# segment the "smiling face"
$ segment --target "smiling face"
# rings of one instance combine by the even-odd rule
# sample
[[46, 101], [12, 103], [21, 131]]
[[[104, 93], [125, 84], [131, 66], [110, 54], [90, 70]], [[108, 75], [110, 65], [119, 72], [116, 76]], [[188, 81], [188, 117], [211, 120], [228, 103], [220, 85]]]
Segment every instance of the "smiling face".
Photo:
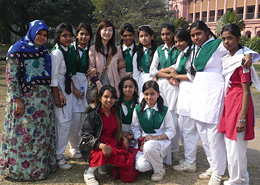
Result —
[[72, 33], [67, 30], [64, 30], [61, 34], [59, 38], [60, 44], [61, 44], [66, 47], [69, 47], [73, 41]]
[[103, 94], [99, 100], [100, 100], [101, 104], [101, 108], [104, 110], [110, 110], [113, 105], [114, 105], [115, 101], [115, 99], [112, 94], [109, 90], [105, 90]]
[[112, 26], [108, 26], [110, 27], [106, 27], [102, 29], [101, 29], [100, 33], [102, 40], [107, 41], [107, 42], [112, 38], [113, 34], [113, 30]]
[[121, 35], [121, 38], [126, 46], [129, 47], [131, 46], [134, 40], [134, 36], [136, 36], [131, 32], [127, 31], [123, 31], [125, 32]]
[[160, 92], [158, 92], [154, 89], [153, 88], [149, 88], [145, 90], [144, 93], [144, 98], [150, 108], [153, 108], [156, 103], [158, 98], [160, 94]]
[[206, 32], [195, 27], [191, 29], [190, 32], [191, 38], [193, 43], [198, 46], [201, 47], [208, 39], [209, 31]]
[[223, 44], [225, 48], [229, 51], [231, 55], [234, 55], [235, 53], [239, 48], [239, 46], [240, 36], [237, 37], [234, 35], [229, 31], [224, 31], [221, 35]]
[[34, 42], [34, 44], [40, 46], [44, 44], [47, 40], [47, 34], [48, 36], [47, 31], [48, 30], [43, 30], [45, 29], [41, 30], [40, 30], [35, 37]]
[[181, 51], [182, 51], [187, 47], [189, 43], [186, 41], [179, 39], [181, 38], [175, 37], [174, 41], [175, 39], [175, 47], [179, 48], [177, 49]]
[[134, 92], [136, 89], [135, 85], [134, 84], [131, 80], [126, 80], [123, 85], [123, 92], [125, 99], [131, 99], [133, 96]]
[[81, 47], [82, 47], [84, 50], [86, 46], [90, 39], [90, 35], [86, 29], [85, 28], [81, 28], [77, 35], [77, 38]]
[[161, 38], [165, 44], [169, 45], [167, 46], [171, 45], [172, 47], [173, 43], [173, 37], [174, 33], [168, 29], [167, 28], [163, 28], [161, 31]]
[[139, 40], [142, 45], [147, 48], [149, 48], [151, 46], [151, 42], [154, 37], [154, 36], [149, 34], [148, 32], [144, 31], [140, 31], [139, 34]]

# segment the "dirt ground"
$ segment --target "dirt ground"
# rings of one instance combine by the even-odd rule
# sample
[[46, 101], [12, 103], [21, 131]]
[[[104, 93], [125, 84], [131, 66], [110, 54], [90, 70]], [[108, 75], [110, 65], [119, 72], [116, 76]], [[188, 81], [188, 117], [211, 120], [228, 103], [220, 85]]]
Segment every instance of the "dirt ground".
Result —
[[[172, 170], [172, 166], [166, 166], [167, 174], [163, 181], [157, 183], [151, 182], [150, 177], [151, 179], [152, 172], [141, 173], [133, 184], [155, 184], [188, 185], [205, 185], [209, 182], [206, 180], [198, 180], [198, 175], [203, 172], [209, 167], [206, 158], [205, 154], [201, 145], [199, 145], [197, 155], [197, 172], [195, 173], [177, 172]], [[28, 181], [18, 182], [11, 179], [7, 177], [0, 177], [0, 184], [68, 184], [72, 185], [77, 184], [85, 184], [83, 178], [83, 174], [84, 170], [88, 168], [88, 164], [81, 160], [70, 159], [70, 163], [74, 166], [71, 170], [67, 171], [63, 171], [59, 169], [54, 173], [50, 174], [49, 179], [38, 181]], [[251, 88], [255, 107], [256, 123], [255, 128], [256, 138], [248, 143], [248, 150], [247, 154], [248, 160], [248, 169], [250, 177], [250, 185], [258, 185], [260, 181], [260, 115], [260, 93], [256, 91], [254, 87]], [[5, 71], [5, 61], [0, 61], [0, 137], [4, 123], [5, 100], [6, 94]], [[111, 180], [111, 173], [104, 176], [96, 175], [97, 180], [102, 184], [125, 184], [119, 180], [115, 181]], [[228, 179], [227, 169], [223, 179], [223, 180]], [[180, 153], [183, 155], [183, 148], [181, 145]], [[66, 154], [68, 154], [68, 150], [66, 150]]]

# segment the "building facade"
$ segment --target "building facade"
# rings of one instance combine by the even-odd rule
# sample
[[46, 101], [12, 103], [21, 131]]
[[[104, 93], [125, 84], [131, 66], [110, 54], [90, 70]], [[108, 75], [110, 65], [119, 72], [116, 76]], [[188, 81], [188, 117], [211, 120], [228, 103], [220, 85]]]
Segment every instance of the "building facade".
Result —
[[216, 23], [228, 10], [235, 10], [237, 15], [241, 17], [244, 21], [246, 26], [242, 33], [250, 38], [256, 36], [260, 37], [260, 0], [169, 0], [169, 10], [170, 16], [174, 16], [175, 18], [184, 17], [189, 23], [193, 22], [197, 20], [201, 20], [205, 22], [212, 31], [214, 31]]

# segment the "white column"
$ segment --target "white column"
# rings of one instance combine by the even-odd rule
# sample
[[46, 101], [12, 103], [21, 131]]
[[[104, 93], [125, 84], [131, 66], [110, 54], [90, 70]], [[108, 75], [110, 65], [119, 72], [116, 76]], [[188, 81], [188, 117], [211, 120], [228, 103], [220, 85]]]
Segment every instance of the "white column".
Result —
[[193, 3], [193, 22], [195, 22], [196, 14], [196, 0], [194, 0]]
[[227, 11], [227, 0], [224, 0], [224, 11], [223, 13], [224, 15]]
[[244, 0], [244, 9], [243, 16], [243, 20], [246, 20], [247, 8], [247, 0]]
[[218, 12], [218, 0], [216, 0], [215, 11], [215, 20], [213, 21], [217, 22]]
[[255, 0], [255, 12], [254, 19], [257, 19], [258, 18], [259, 6], [259, 0]]
[[207, 22], [209, 22], [210, 12], [210, 0], [208, 0], [207, 11]]
[[233, 9], [236, 13], [237, 1], [238, 0], [234, 0], [233, 3]]
[[200, 18], [198, 19], [202, 20], [202, 16], [203, 4], [203, 0], [200, 0]]

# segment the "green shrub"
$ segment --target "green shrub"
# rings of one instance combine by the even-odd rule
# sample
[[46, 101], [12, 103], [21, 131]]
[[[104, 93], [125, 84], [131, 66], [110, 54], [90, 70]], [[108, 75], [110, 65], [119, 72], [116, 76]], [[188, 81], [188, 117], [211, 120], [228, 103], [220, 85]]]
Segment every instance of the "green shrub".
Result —
[[241, 36], [240, 43], [242, 46], [247, 46], [248, 47], [249, 46], [250, 38], [249, 38], [246, 36]]
[[253, 50], [259, 53], [260, 53], [260, 38], [259, 37], [255, 37], [249, 40], [249, 42], [248, 47]]

